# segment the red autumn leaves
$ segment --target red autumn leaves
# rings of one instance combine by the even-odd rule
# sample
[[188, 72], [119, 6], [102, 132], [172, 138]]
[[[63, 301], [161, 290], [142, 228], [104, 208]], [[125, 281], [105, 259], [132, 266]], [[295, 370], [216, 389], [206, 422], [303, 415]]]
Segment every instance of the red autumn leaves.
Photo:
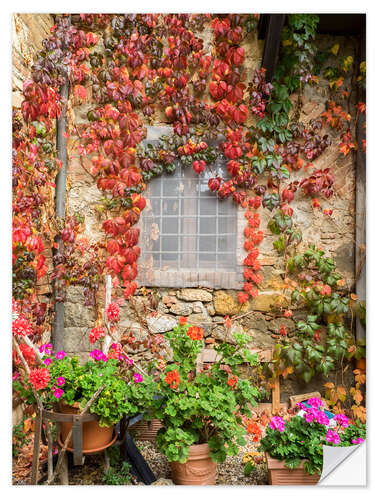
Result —
[[263, 232], [258, 230], [260, 223], [259, 214], [251, 211], [251, 209], [256, 210], [260, 205], [260, 197], [251, 198], [248, 203], [250, 209], [244, 214], [248, 222], [248, 223], [244, 230], [245, 241], [244, 248], [249, 252], [243, 263], [245, 267], [243, 274], [245, 279], [244, 288], [244, 292], [238, 292], [238, 299], [241, 304], [246, 302], [250, 299], [248, 298], [257, 296], [259, 292], [257, 287], [262, 283], [262, 275], [258, 272], [261, 266], [258, 259], [259, 255], [259, 249], [255, 247], [260, 245], [264, 238]]

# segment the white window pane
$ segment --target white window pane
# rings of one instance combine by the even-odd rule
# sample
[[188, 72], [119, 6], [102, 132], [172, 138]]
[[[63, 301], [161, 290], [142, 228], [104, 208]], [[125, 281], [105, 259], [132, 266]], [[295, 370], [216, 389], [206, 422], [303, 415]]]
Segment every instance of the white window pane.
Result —
[[218, 251], [221, 252], [235, 252], [236, 242], [235, 238], [224, 236], [219, 236], [218, 239]]
[[162, 235], [167, 234], [173, 233], [174, 235], [178, 234], [178, 225], [179, 221], [177, 217], [166, 217], [162, 219], [162, 229], [161, 231]]
[[217, 256], [218, 265], [218, 269], [226, 270], [229, 271], [233, 271], [235, 268], [235, 260], [233, 255], [231, 254], [222, 254], [218, 253]]
[[[205, 234], [216, 234], [216, 218], [214, 217], [209, 217], [211, 218], [205, 217], [199, 217], [199, 221], [200, 229], [199, 233], [200, 235]], [[204, 237], [200, 236], [201, 239], [204, 239]]]
[[197, 218], [195, 217], [182, 217], [181, 220], [181, 233], [182, 235], [187, 234], [196, 235], [198, 230], [197, 225]]
[[162, 196], [165, 197], [175, 197], [177, 198], [179, 194], [179, 187], [180, 181], [177, 179], [173, 178], [171, 179], [163, 179], [162, 182]]
[[216, 248], [216, 236], [207, 236], [205, 237], [199, 237], [199, 251], [202, 252], [215, 252]]
[[163, 199], [162, 202], [162, 215], [178, 215], [179, 213], [179, 200], [177, 199]]
[[234, 232], [235, 218], [233, 217], [221, 217], [223, 218], [219, 218], [219, 222], [218, 227], [219, 234], [225, 233], [229, 233], [233, 234]]
[[223, 200], [218, 199], [218, 214], [221, 215], [228, 215], [235, 212], [234, 211], [235, 207], [233, 202], [231, 198]]
[[200, 215], [216, 215], [217, 202], [215, 199], [216, 196], [212, 195], [211, 196], [210, 198], [204, 198], [200, 200]]
[[162, 252], [177, 252], [178, 248], [178, 240], [179, 239], [174, 236], [163, 235], [161, 239], [161, 248]]
[[161, 193], [161, 188], [162, 182], [161, 177], [156, 177], [158, 178], [154, 178], [149, 185], [147, 191], [154, 197], [160, 197]]
[[151, 206], [152, 214], [156, 216], [159, 215], [160, 215], [161, 203], [161, 198], [154, 198], [152, 199], [151, 200]]

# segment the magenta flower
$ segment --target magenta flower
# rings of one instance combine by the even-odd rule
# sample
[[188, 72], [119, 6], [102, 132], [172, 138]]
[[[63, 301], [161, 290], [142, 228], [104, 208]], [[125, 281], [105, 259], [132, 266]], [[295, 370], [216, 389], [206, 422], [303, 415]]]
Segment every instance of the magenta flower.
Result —
[[315, 416], [316, 422], [323, 425], [327, 425], [329, 424], [329, 420], [324, 411], [317, 411], [316, 415]]
[[313, 398], [309, 398], [306, 402], [314, 408], [319, 409], [322, 405], [323, 407], [323, 401], [321, 399], [314, 397]]
[[143, 379], [142, 375], [138, 373], [134, 373], [134, 379], [136, 383], [140, 383], [144, 380]]
[[54, 395], [58, 400], [64, 393], [64, 391], [63, 390], [58, 388], [58, 389], [55, 390]]
[[64, 358], [66, 355], [67, 354], [63, 351], [60, 351], [56, 353], [56, 359], [60, 360], [64, 359]]
[[314, 412], [310, 411], [309, 411], [305, 413], [304, 417], [306, 421], [306, 422], [311, 423], [315, 420], [315, 416]]
[[337, 432], [331, 429], [327, 431], [326, 437], [326, 441], [328, 442], [332, 442], [335, 444], [339, 444], [340, 442], [340, 438]]
[[15, 372], [12, 378], [13, 380], [17, 380], [20, 376], [20, 373], [19, 372]]
[[47, 358], [44, 360], [44, 364], [47, 366], [48, 366], [52, 363], [52, 359], [51, 358]]
[[125, 362], [129, 364], [129, 365], [133, 365], [133, 360], [128, 357], [129, 356], [124, 355]]
[[97, 349], [94, 350], [89, 353], [90, 357], [96, 360], [97, 361], [107, 361], [107, 356], [101, 351]]
[[347, 416], [343, 414], [337, 414], [334, 416], [334, 420], [340, 425], [344, 428], [348, 427], [349, 423], [349, 420]]
[[297, 407], [302, 410], [306, 410], [306, 409], [305, 405], [301, 402], [302, 403], [296, 403], [296, 407]]
[[285, 428], [285, 423], [282, 417], [276, 416], [275, 417], [274, 416], [269, 424], [269, 426], [271, 429], [278, 430], [279, 432], [283, 432]]
[[53, 348], [52, 344], [42, 344], [39, 348], [40, 353], [44, 353], [43, 352], [47, 355], [50, 355], [52, 351], [52, 347]]
[[353, 439], [352, 442], [352, 444], [359, 444], [365, 441], [364, 440], [363, 438], [356, 438], [358, 439]]
[[61, 386], [65, 384], [65, 378], [61, 376], [57, 378], [56, 382], [58, 386]]

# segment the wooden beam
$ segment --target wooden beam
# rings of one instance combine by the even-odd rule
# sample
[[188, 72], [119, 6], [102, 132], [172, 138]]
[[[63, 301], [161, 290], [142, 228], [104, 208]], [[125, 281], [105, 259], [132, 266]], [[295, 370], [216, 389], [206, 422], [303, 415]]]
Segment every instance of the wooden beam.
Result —
[[263, 34], [265, 41], [262, 60], [262, 67], [266, 69], [266, 79], [269, 83], [274, 75], [277, 66], [279, 51], [279, 49], [281, 42], [282, 29], [284, 25], [286, 16], [285, 14], [265, 14], [261, 16], [259, 31], [259, 36], [261, 39]]
[[[356, 137], [358, 145], [358, 149], [356, 155], [356, 208], [355, 213], [356, 235], [355, 269], [356, 283], [356, 294], [360, 302], [366, 300], [366, 155], [362, 146], [362, 142], [365, 138], [364, 123], [365, 125], [365, 115], [360, 112], [356, 127]], [[365, 34], [363, 33], [360, 40], [359, 53], [359, 63], [366, 60], [366, 43]], [[365, 338], [365, 330], [359, 319], [359, 314], [356, 317], [356, 336], [357, 340]], [[365, 93], [363, 89], [358, 87], [357, 97], [357, 101], [365, 102]]]

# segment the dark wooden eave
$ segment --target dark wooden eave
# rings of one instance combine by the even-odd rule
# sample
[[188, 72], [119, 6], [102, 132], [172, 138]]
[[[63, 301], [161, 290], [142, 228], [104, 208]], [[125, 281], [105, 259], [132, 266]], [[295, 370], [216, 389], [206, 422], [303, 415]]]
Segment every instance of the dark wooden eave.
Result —
[[[277, 65], [282, 33], [288, 14], [261, 14], [258, 26], [258, 39], [265, 39], [262, 61], [262, 65], [266, 70], [266, 80], [271, 81], [274, 75]], [[366, 27], [366, 14], [319, 14], [319, 22], [317, 30], [318, 34], [330, 34], [336, 36], [340, 35], [351, 36], [357, 36], [365, 33]]]

